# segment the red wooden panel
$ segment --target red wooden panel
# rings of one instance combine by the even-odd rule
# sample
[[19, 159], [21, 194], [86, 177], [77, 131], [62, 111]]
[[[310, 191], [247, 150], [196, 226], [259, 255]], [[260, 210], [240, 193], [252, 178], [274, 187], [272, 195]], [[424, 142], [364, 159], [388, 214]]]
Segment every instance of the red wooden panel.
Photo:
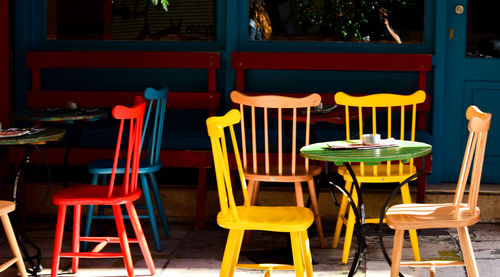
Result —
[[355, 53], [293, 53], [259, 52], [232, 52], [232, 67], [236, 69], [264, 69], [287, 70], [343, 70], [347, 71], [351, 70], [368, 71], [431, 71], [432, 67], [431, 55], [425, 54], [377, 54]]
[[[210, 151], [171, 150], [161, 150], [161, 159], [163, 166], [168, 167], [195, 168], [210, 168], [212, 164], [212, 157]], [[113, 157], [114, 149], [86, 148], [74, 148], [70, 151], [69, 165], [86, 165], [90, 162], [99, 159], [108, 159]], [[49, 147], [43, 146], [42, 149], [50, 165], [62, 165], [64, 160], [65, 148]], [[11, 164], [17, 166], [24, 156], [25, 152], [25, 148], [20, 146], [9, 147], [9, 159]], [[34, 151], [30, 162], [34, 164], [44, 164], [43, 159], [37, 151]]]
[[27, 52], [27, 67], [30, 68], [171, 68], [216, 69], [220, 67], [220, 54], [216, 52], [181, 52], [147, 51], [61, 51], [57, 52]]
[[[118, 104], [130, 106], [134, 103], [134, 99], [136, 95], [142, 95], [143, 92], [95, 91], [27, 91], [27, 105], [30, 107], [65, 107], [67, 101], [77, 102], [80, 106], [87, 107], [96, 107], [111, 108]], [[220, 104], [220, 94], [217, 92], [168, 92], [167, 108], [199, 109], [204, 109], [215, 110], [219, 108]]]

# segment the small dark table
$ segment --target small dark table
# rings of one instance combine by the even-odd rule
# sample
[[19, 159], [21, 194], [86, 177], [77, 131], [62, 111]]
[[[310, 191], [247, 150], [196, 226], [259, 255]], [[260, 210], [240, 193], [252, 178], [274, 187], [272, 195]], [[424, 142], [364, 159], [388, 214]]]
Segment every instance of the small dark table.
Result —
[[[327, 142], [316, 143], [301, 148], [300, 152], [303, 157], [315, 160], [325, 161], [328, 163], [333, 162], [336, 166], [345, 165], [353, 180], [353, 184], [358, 196], [358, 208], [353, 200], [351, 194], [343, 188], [335, 184], [329, 179], [332, 198], [336, 201], [333, 192], [333, 188], [335, 188], [348, 197], [349, 204], [354, 212], [356, 219], [356, 229], [358, 244], [353, 263], [348, 276], [353, 276], [358, 268], [364, 240], [362, 225], [364, 224], [364, 206], [361, 191], [354, 172], [350, 164], [352, 162], [363, 162], [373, 164], [389, 161], [401, 160], [408, 163], [410, 159], [426, 156], [432, 153], [432, 146], [426, 143], [407, 141], [400, 141], [400, 146], [395, 147], [368, 149], [337, 149], [333, 150], [328, 147]], [[422, 171], [420, 171], [399, 184], [386, 202], [381, 213], [379, 227], [381, 226], [385, 215], [385, 211], [390, 200], [400, 187], [420, 175]], [[380, 243], [384, 256], [389, 264], [392, 263], [385, 250], [381, 233], [381, 228], [379, 228], [379, 235]]]
[[[72, 124], [73, 128], [71, 129], [66, 147], [63, 164], [64, 168], [64, 172], [67, 172], [69, 156], [72, 148], [74, 144], [81, 135], [82, 127], [82, 122], [94, 122], [108, 117], [110, 112], [108, 109], [96, 108], [83, 108], [72, 109], [62, 108], [46, 108], [32, 109], [15, 112], [10, 116], [15, 120], [38, 122], [55, 122]], [[64, 186], [66, 187], [68, 183], [65, 174], [64, 177]]]
[[[43, 145], [50, 141], [58, 141], [62, 140], [65, 134], [65, 130], [60, 128], [46, 127], [41, 131], [31, 134], [29, 133], [21, 136], [0, 138], [0, 146], [6, 146], [25, 145], [25, 155], [21, 163], [18, 168], [13, 185], [12, 199], [16, 206], [18, 205], [17, 198], [17, 193], [20, 177], [26, 166], [29, 162], [33, 151], [35, 148], [40, 152], [46, 163], [48, 175], [48, 182], [47, 195], [48, 195], [51, 183], [49, 166], [42, 152], [37, 145]], [[24, 227], [17, 216], [17, 208], [14, 212], [13, 222], [14, 227], [17, 231], [16, 234], [19, 245], [24, 257], [28, 263], [30, 267], [27, 271], [35, 277], [41, 269], [41, 251], [39, 247], [29, 240], [24, 231]], [[26, 247], [25, 242], [26, 242], [36, 249], [36, 255], [30, 255]], [[36, 257], [36, 263], [32, 260]]]

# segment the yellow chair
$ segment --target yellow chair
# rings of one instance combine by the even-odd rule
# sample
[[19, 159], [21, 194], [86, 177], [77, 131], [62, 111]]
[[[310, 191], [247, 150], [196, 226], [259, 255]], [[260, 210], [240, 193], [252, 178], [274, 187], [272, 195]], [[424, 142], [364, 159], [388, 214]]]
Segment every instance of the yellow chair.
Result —
[[[220, 204], [221, 210], [216, 218], [219, 226], [230, 230], [221, 266], [220, 276], [226, 277], [234, 275], [235, 268], [246, 268], [267, 270], [265, 276], [269, 276], [272, 270], [286, 269], [291, 270], [295, 269], [296, 276], [304, 276], [304, 270], [307, 277], [312, 277], [313, 273], [307, 228], [311, 226], [314, 220], [314, 216], [311, 210], [305, 207], [283, 206], [268, 207], [264, 206], [251, 206], [239, 153], [233, 125], [240, 122], [240, 111], [231, 109], [226, 115], [219, 117], [211, 117], [207, 119], [207, 127], [211, 142]], [[252, 264], [237, 264], [243, 237], [245, 230], [257, 230], [290, 233], [294, 265]], [[229, 129], [231, 140], [230, 145], [232, 145], [241, 184], [244, 202], [242, 206], [237, 206], [234, 198], [229, 166], [227, 146], [224, 129]]]
[[[248, 181], [248, 188], [251, 205], [255, 205], [261, 182], [295, 183], [296, 206], [304, 207], [304, 200], [302, 188], [302, 183], [307, 181], [312, 210], [314, 210], [316, 227], [321, 248], [324, 248], [324, 239], [317, 195], [314, 182], [314, 177], [319, 175], [323, 169], [318, 165], [310, 165], [308, 159], [300, 163], [297, 158], [297, 149], [303, 137], [302, 146], [309, 145], [311, 108], [318, 105], [321, 101], [321, 96], [317, 94], [311, 94], [305, 97], [299, 98], [276, 95], [268, 95], [250, 96], [234, 90], [231, 94], [231, 100], [239, 105], [241, 116], [241, 127], [243, 168], [245, 176]], [[289, 129], [283, 127], [285, 119], [292, 126], [290, 134], [282, 135]], [[247, 158], [247, 135], [252, 146]], [[277, 153], [277, 161], [273, 162], [270, 153]], [[246, 120], [244, 111], [251, 111]], [[259, 144], [264, 149], [263, 153], [258, 151]], [[284, 153], [291, 153], [290, 159]], [[245, 126], [252, 128], [246, 132]], [[263, 116], [263, 120], [259, 120], [259, 115]], [[263, 130], [263, 135], [257, 132]], [[273, 148], [273, 141], [277, 142]], [[287, 142], [286, 138], [291, 138]], [[299, 125], [300, 120], [303, 124]], [[273, 135], [277, 136], [276, 140]]]
[[[392, 206], [386, 213], [387, 225], [395, 230], [391, 272], [392, 277], [398, 276], [400, 266], [426, 266], [430, 267], [431, 276], [435, 276], [435, 266], [465, 266], [469, 277], [479, 276], [477, 267], [467, 227], [477, 223], [480, 217], [480, 211], [477, 205], [479, 189], [488, 131], [490, 126], [491, 114], [481, 112], [476, 106], [470, 106], [466, 112], [466, 116], [469, 121], [468, 127], [470, 131], [454, 198], [453, 203], [420, 204], [403, 204]], [[457, 228], [458, 236], [464, 261], [441, 261], [401, 262], [402, 247], [404, 231], [413, 228], [419, 229], [436, 228]], [[467, 203], [462, 203], [465, 189], [473, 159], [474, 159], [470, 181], [469, 194]]]
[[[349, 107], [357, 108], [358, 112], [358, 136], [355, 138], [361, 138], [361, 134], [370, 133], [376, 134], [378, 130], [377, 125], [377, 113], [381, 113], [379, 119], [387, 118], [387, 122], [383, 125], [386, 129], [388, 138], [395, 136], [397, 131], [393, 132], [393, 125], [399, 125], [399, 140], [415, 140], [416, 113], [417, 105], [425, 101], [426, 95], [424, 91], [420, 90], [410, 95], [400, 95], [383, 93], [363, 96], [351, 96], [342, 92], [335, 93], [335, 100], [336, 104], [345, 106], [346, 118], [349, 118]], [[413, 163], [413, 159], [406, 163], [400, 161], [396, 161], [375, 165], [368, 165], [363, 163], [352, 165], [355, 174], [360, 187], [362, 183], [391, 183], [395, 182], [400, 183], [416, 173], [416, 168]], [[332, 246], [335, 249], [338, 245], [340, 235], [343, 225], [346, 225], [345, 235], [342, 258], [342, 263], [347, 263], [352, 240], [355, 219], [353, 211], [349, 207], [349, 212], [347, 218], [345, 215], [347, 208], [347, 197], [343, 195], [340, 206]], [[410, 235], [414, 258], [417, 262], [421, 259], [418, 247], [418, 238], [415, 230], [410, 230]], [[346, 167], [342, 166], [338, 168], [338, 173], [344, 177], [346, 189], [351, 192], [353, 180]], [[403, 203], [411, 203], [411, 198], [408, 186], [407, 184], [401, 187], [401, 192]], [[371, 130], [364, 129], [363, 120], [363, 113], [371, 116]], [[350, 133], [352, 124], [346, 119], [346, 140], [353, 138]], [[399, 111], [400, 118], [399, 122], [393, 122], [393, 111]], [[379, 218], [367, 218], [364, 223], [379, 223]], [[357, 203], [358, 199], [357, 191], [354, 189], [352, 193], [353, 200]], [[408, 110], [411, 112], [410, 123], [406, 122], [405, 116]], [[410, 131], [409, 137], [405, 137], [405, 131]]]

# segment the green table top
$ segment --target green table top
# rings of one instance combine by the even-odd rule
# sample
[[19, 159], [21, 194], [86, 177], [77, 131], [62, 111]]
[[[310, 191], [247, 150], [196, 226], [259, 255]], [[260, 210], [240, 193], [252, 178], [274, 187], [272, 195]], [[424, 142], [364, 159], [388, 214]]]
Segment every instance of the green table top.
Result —
[[33, 134], [26, 134], [21, 136], [0, 138], [0, 145], [14, 145], [35, 144], [44, 144], [48, 141], [58, 141], [62, 140], [65, 134], [65, 130], [60, 128], [48, 127], [44, 127], [43, 131]]
[[337, 166], [347, 162], [363, 162], [376, 164], [383, 161], [402, 160], [406, 162], [413, 158], [421, 157], [430, 154], [432, 151], [432, 146], [428, 144], [420, 142], [404, 141], [400, 141], [400, 146], [383, 148], [369, 149], [337, 149], [333, 150], [328, 147], [326, 142], [312, 144], [301, 148], [300, 151], [301, 155], [307, 158], [315, 160], [334, 162]]
[[32, 121], [42, 121], [63, 122], [84, 121], [94, 121], [98, 120], [102, 118], [106, 118], [110, 112], [108, 109], [96, 108], [80, 108], [76, 109], [56, 108], [45, 108], [41, 109], [32, 109], [15, 112], [12, 115], [13, 118], [17, 120]]

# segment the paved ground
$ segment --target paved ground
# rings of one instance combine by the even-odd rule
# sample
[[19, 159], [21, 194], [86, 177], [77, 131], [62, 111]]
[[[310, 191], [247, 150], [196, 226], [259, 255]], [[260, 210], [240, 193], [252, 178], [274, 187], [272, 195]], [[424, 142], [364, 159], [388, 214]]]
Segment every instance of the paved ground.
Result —
[[[162, 238], [163, 251], [154, 251], [154, 242], [149, 242], [157, 269], [156, 276], [218, 276], [227, 232], [215, 225], [209, 225], [203, 231], [193, 232], [191, 224], [172, 223], [171, 228], [172, 234], [171, 238]], [[481, 276], [499, 276], [500, 268], [500, 224], [477, 224], [470, 229], [474, 248]], [[288, 260], [287, 236], [279, 233], [253, 232], [250, 244], [243, 246], [240, 261], [245, 263], [260, 262], [283, 262]], [[461, 257], [457, 235], [453, 230], [428, 230], [419, 232], [419, 240], [422, 257], [457, 260]], [[127, 276], [121, 259], [82, 259], [78, 275], [70, 274], [71, 259], [62, 259], [59, 276]], [[314, 270], [314, 276], [346, 276], [350, 265], [340, 264], [340, 250], [328, 248], [320, 249], [317, 237], [312, 233], [311, 242]], [[388, 276], [389, 268], [380, 251], [375, 227], [367, 227], [367, 245], [364, 258], [356, 276]], [[55, 222], [39, 224], [32, 224], [28, 233], [31, 239], [42, 248], [44, 269], [40, 276], [50, 275], [51, 256]], [[138, 276], [146, 276], [148, 272], [137, 245], [133, 245], [132, 250], [134, 255], [135, 271]], [[465, 268], [438, 268], [438, 276], [466, 276]], [[429, 276], [427, 269], [405, 268], [403, 272], [406, 276]], [[264, 276], [262, 271], [237, 269], [235, 276]], [[0, 248], [0, 259], [3, 260], [10, 255], [7, 243], [3, 242]], [[331, 243], [331, 239], [333, 224], [326, 223], [325, 234], [327, 238], [327, 245]], [[390, 230], [385, 230], [385, 243], [391, 253], [392, 238]], [[272, 276], [294, 276], [293, 271], [275, 271]], [[404, 257], [412, 258], [408, 239], [405, 243]], [[0, 274], [0, 276], [17, 276], [15, 267]], [[70, 247], [70, 232], [66, 232], [64, 247]], [[111, 232], [113, 225], [106, 225], [106, 231]], [[149, 226], [144, 224], [146, 232]]]

